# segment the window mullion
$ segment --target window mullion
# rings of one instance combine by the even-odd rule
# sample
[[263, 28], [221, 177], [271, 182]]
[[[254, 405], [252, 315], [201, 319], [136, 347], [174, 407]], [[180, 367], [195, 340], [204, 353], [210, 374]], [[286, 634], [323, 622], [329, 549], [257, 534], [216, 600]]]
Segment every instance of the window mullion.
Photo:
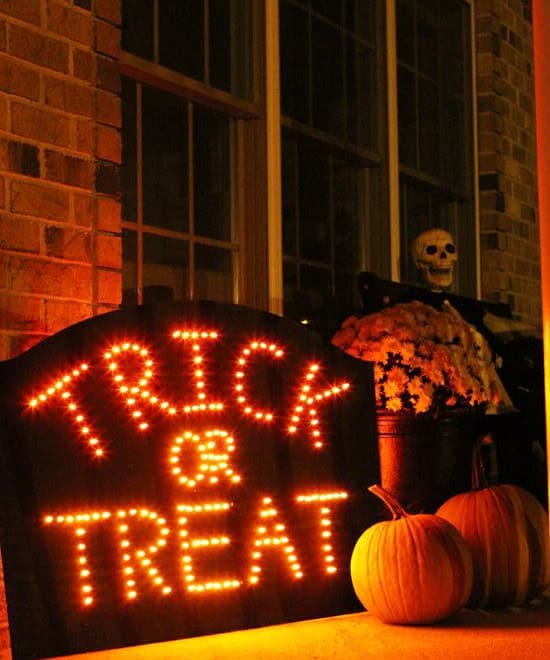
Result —
[[189, 242], [188, 246], [189, 264], [189, 297], [192, 301], [195, 296], [195, 277], [194, 222], [194, 146], [193, 127], [194, 121], [193, 108], [193, 104], [189, 102], [187, 104], [188, 157], [188, 220]]

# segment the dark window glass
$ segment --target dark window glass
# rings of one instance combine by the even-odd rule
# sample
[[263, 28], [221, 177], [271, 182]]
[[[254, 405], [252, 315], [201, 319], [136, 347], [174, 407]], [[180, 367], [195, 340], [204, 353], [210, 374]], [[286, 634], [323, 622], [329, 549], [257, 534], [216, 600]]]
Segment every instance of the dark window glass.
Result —
[[415, 28], [413, 6], [410, 0], [397, 0], [396, 9], [396, 28], [397, 56], [399, 60], [412, 66], [415, 66]]
[[359, 205], [360, 195], [360, 177], [362, 172], [359, 168], [348, 165], [345, 161], [334, 160], [333, 172], [334, 224], [335, 228], [334, 235], [335, 290], [338, 294], [341, 303], [348, 305], [352, 310], [355, 291], [355, 277], [359, 270], [359, 255], [358, 251], [359, 241], [360, 209]]
[[154, 55], [153, 50], [153, 0], [122, 0], [122, 49], [145, 59], [152, 60]]
[[317, 12], [332, 21], [340, 24], [342, 20], [342, 4], [341, 0], [311, 0], [311, 7], [313, 11]]
[[282, 2], [280, 8], [280, 46], [281, 68], [281, 99], [282, 113], [304, 123], [309, 123], [309, 81], [308, 28], [307, 13], [300, 9], [286, 2]]
[[136, 127], [137, 123], [136, 116], [136, 86], [135, 82], [123, 76], [122, 81], [122, 163], [121, 173], [122, 181], [122, 219], [137, 222], [137, 144]]
[[317, 150], [303, 147], [300, 151], [299, 164], [299, 206], [300, 228], [300, 254], [301, 258], [319, 261], [330, 262], [331, 258], [330, 211], [330, 194], [329, 161], [328, 157]]
[[439, 175], [439, 166], [440, 162], [439, 143], [440, 127], [439, 122], [440, 118], [439, 107], [439, 91], [437, 86], [430, 81], [420, 78], [418, 82], [419, 106], [419, 151], [420, 158], [419, 163], [420, 169], [435, 176]]
[[370, 42], [374, 41], [376, 21], [376, 2], [368, 0], [345, 0], [345, 5], [346, 27], [349, 31], [354, 32], [357, 36]]
[[159, 63], [198, 80], [204, 80], [204, 0], [188, 0], [176, 2], [172, 0], [159, 0]]
[[188, 278], [188, 271], [189, 263], [188, 242], [151, 234], [145, 234], [143, 242], [143, 291], [144, 302], [151, 302], [163, 300], [182, 300], [188, 298], [189, 293]]
[[399, 125], [398, 129], [399, 139], [399, 158], [401, 163], [412, 167], [416, 167], [417, 157], [417, 149], [416, 145], [417, 135], [417, 121], [416, 98], [415, 77], [413, 73], [403, 67], [398, 66], [398, 111]]
[[194, 295], [195, 299], [205, 299], [223, 302], [232, 302], [233, 296], [232, 255], [229, 250], [199, 244], [195, 244], [195, 276]]
[[216, 87], [245, 98], [250, 98], [252, 94], [251, 83], [251, 3], [247, 0], [209, 0], [209, 48], [210, 84]]
[[438, 79], [439, 47], [438, 36], [436, 27], [427, 20], [419, 18], [418, 25], [418, 33], [417, 37], [418, 49], [418, 66], [419, 70], [434, 79]]
[[230, 4], [227, 0], [209, 0], [209, 44], [210, 66], [210, 84], [226, 91], [231, 91], [232, 47]]
[[142, 95], [143, 193], [143, 223], [174, 230], [187, 231], [188, 225], [188, 170], [187, 109], [186, 102], [180, 97], [148, 87], [144, 86]]
[[346, 38], [346, 74], [347, 96], [347, 137], [350, 142], [365, 147], [375, 147], [375, 140], [376, 116], [375, 111], [376, 95], [374, 57], [372, 50], [350, 38]]
[[231, 240], [231, 198], [230, 165], [230, 118], [195, 106], [193, 118], [194, 170], [194, 232], [199, 235], [224, 240]]
[[298, 173], [298, 153], [296, 144], [283, 139], [282, 146], [282, 187], [283, 241], [283, 253], [287, 255], [296, 255], [298, 242], [297, 240], [298, 218], [298, 199], [297, 195], [298, 191], [297, 183]]
[[137, 304], [137, 235], [135, 231], [123, 230], [122, 235], [122, 249], [123, 253], [122, 272], [123, 289], [122, 298], [122, 304]]
[[343, 85], [343, 36], [341, 31], [317, 19], [312, 19], [312, 78], [313, 100], [313, 125], [317, 128], [336, 135], [344, 136], [345, 130], [345, 105]]
[[300, 269], [300, 287], [302, 295], [305, 297], [305, 304], [313, 310], [327, 309], [331, 306], [332, 290], [332, 285], [331, 270], [327, 268], [322, 268], [304, 265]]

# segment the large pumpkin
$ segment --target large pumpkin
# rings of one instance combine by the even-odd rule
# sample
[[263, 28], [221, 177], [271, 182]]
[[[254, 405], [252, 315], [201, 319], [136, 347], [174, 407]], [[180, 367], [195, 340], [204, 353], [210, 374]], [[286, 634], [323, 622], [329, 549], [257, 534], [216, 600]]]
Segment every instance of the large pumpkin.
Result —
[[[543, 591], [550, 583], [550, 566], [548, 520], [546, 512], [535, 497], [522, 488], [511, 485], [497, 485], [489, 486], [482, 468], [480, 441], [474, 450], [473, 467], [473, 490], [454, 496], [438, 509], [437, 514], [451, 522], [461, 533], [471, 549], [474, 563], [474, 586], [467, 606], [485, 608], [524, 604]], [[485, 438], [484, 442], [491, 442], [490, 438]]]
[[354, 589], [361, 603], [375, 616], [388, 623], [418, 624], [434, 622], [446, 618], [462, 607], [470, 596], [473, 578], [472, 558], [469, 550], [459, 533], [452, 525], [440, 517], [429, 514], [410, 515], [385, 491], [378, 486], [372, 486], [370, 490], [384, 501], [393, 514], [393, 520], [377, 523], [365, 531], [357, 541], [351, 559], [351, 576]]

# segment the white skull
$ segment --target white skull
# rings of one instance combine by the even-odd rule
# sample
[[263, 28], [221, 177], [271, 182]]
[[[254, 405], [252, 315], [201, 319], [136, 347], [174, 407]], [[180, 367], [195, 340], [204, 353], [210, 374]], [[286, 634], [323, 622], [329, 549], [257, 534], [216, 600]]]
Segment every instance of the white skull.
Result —
[[421, 270], [423, 276], [432, 289], [438, 289], [450, 287], [452, 283], [454, 267], [458, 257], [456, 246], [452, 235], [443, 229], [433, 228], [423, 232], [416, 237], [412, 245], [412, 252], [417, 268]]

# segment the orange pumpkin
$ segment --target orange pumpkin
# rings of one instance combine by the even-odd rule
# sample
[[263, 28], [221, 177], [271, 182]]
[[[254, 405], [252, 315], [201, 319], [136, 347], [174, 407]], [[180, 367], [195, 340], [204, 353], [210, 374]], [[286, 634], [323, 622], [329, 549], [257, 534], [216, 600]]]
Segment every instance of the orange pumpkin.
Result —
[[384, 501], [393, 514], [393, 520], [377, 523], [365, 531], [357, 541], [351, 559], [351, 579], [357, 596], [366, 609], [382, 620], [389, 623], [418, 624], [434, 622], [446, 618], [462, 607], [469, 598], [473, 580], [473, 571], [471, 553], [457, 530], [448, 522], [437, 516], [429, 514], [409, 515], [388, 493], [378, 486], [371, 486], [370, 490]]
[[472, 469], [473, 478], [472, 491], [454, 496], [440, 507], [436, 514], [452, 523], [460, 531], [472, 552], [474, 567], [474, 586], [467, 606], [485, 608], [524, 604], [543, 591], [550, 583], [550, 563], [547, 514], [536, 498], [525, 490], [513, 485], [489, 485], [482, 469], [481, 445], [493, 441], [489, 438], [485, 438], [475, 445]]

